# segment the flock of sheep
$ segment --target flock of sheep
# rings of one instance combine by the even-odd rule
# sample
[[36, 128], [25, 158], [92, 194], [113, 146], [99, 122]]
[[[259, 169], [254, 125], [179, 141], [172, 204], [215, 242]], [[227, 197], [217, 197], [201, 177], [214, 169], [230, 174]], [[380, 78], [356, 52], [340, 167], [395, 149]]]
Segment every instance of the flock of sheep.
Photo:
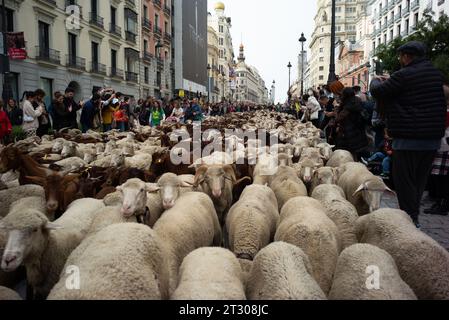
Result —
[[[215, 152], [180, 170], [166, 166], [162, 175], [151, 179], [155, 166], [161, 161], [160, 152], [191, 158], [191, 151], [179, 146], [195, 144], [192, 139], [177, 140], [177, 136], [192, 135], [192, 126], [166, 125], [157, 129], [138, 127], [134, 133], [124, 134], [114, 132], [104, 135], [93, 132], [83, 135], [73, 129], [58, 137], [44, 137], [38, 143], [30, 139], [0, 150], [1, 191], [0, 226], [0, 299], [21, 299], [13, 289], [24, 276], [20, 271], [24, 268], [31, 298], [40, 299], [65, 300], [115, 299], [120, 300], [302, 300], [311, 299], [380, 300], [449, 299], [449, 253], [435, 241], [417, 229], [406, 213], [392, 209], [380, 209], [382, 194], [392, 191], [363, 165], [355, 162], [351, 154], [334, 148], [321, 139], [321, 132], [309, 123], [303, 124], [285, 114], [259, 112], [208, 118], [202, 128], [217, 128], [208, 133], [202, 147], [217, 142], [226, 142], [226, 152]], [[92, 173], [95, 167], [139, 169], [145, 176], [133, 177], [111, 188], [100, 197], [70, 198], [82, 189], [78, 182], [72, 192], [68, 186], [84, 172]], [[236, 135], [220, 138], [225, 129], [253, 132], [263, 128], [279, 142], [263, 147], [261, 137], [246, 139]], [[49, 183], [31, 184], [53, 175], [69, 181], [60, 192], [64, 194], [63, 205], [50, 196]], [[14, 161], [12, 154], [30, 158]], [[57, 208], [64, 208], [62, 213], [57, 215]]]

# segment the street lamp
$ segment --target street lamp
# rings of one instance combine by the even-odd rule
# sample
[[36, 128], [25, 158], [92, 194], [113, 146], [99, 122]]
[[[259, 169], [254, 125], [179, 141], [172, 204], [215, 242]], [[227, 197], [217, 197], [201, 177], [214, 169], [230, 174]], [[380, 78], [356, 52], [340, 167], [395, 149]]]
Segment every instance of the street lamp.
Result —
[[2, 72], [4, 76], [3, 79], [3, 90], [2, 95], [3, 101], [7, 102], [9, 98], [11, 98], [13, 94], [9, 81], [9, 62], [8, 49], [7, 47], [8, 43], [5, 39], [7, 30], [6, 15], [6, 11], [5, 0], [2, 0], [2, 7], [1, 5], [2, 13], [2, 27], [1, 25], [3, 35], [4, 43], [4, 51], [5, 52], [1, 53]]
[[335, 53], [336, 31], [336, 0], [332, 0], [332, 13], [331, 34], [331, 47], [330, 66], [329, 71], [328, 84], [330, 84], [337, 80], [337, 78], [335, 72], [336, 69], [335, 64]]
[[301, 98], [304, 94], [304, 43], [308, 40], [304, 37], [304, 33], [302, 33], [299, 42], [301, 42]]
[[212, 69], [210, 65], [210, 64], [207, 65], [208, 75], [208, 102], [210, 103], [211, 87], [211, 83], [210, 70]]
[[159, 69], [159, 65], [161, 62], [161, 55], [160, 50], [163, 46], [163, 45], [160, 40], [158, 40], [155, 47], [156, 49], [157, 68], [157, 75], [159, 75], [159, 77], [157, 77], [157, 80], [160, 94], [160, 98], [162, 98], [162, 77], [161, 73]]
[[290, 92], [291, 82], [291, 70], [292, 66], [290, 61], [287, 66], [289, 70], [289, 83], [288, 92]]

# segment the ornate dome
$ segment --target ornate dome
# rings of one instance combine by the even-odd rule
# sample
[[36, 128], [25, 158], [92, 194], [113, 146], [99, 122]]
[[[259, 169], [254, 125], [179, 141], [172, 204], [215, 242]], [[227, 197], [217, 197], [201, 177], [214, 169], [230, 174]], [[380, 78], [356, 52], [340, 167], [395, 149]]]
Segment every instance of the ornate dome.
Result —
[[215, 10], [225, 10], [225, 4], [222, 2], [217, 2], [215, 5]]

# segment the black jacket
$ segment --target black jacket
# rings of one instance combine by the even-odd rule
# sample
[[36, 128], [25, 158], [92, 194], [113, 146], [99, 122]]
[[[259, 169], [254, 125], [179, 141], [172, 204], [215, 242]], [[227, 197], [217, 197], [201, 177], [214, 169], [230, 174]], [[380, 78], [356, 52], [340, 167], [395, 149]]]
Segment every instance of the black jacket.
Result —
[[7, 113], [12, 126], [21, 126], [23, 123], [23, 110], [18, 107], [14, 107], [11, 111]]
[[336, 145], [337, 149], [341, 149], [349, 151], [353, 153], [363, 151], [369, 144], [366, 132], [366, 121], [363, 116], [364, 109], [362, 101], [358, 98], [354, 97], [342, 105], [341, 106], [336, 118], [337, 128], [338, 126], [338, 132], [336, 140]]
[[388, 130], [391, 137], [398, 139], [441, 139], [444, 135], [445, 129], [446, 109], [446, 105], [443, 87], [443, 76], [440, 71], [435, 68], [430, 61], [423, 59], [418, 59], [413, 62], [399, 71], [393, 74], [390, 79], [382, 83], [378, 80], [374, 80], [371, 85], [371, 93], [378, 101], [385, 102], [385, 113]]

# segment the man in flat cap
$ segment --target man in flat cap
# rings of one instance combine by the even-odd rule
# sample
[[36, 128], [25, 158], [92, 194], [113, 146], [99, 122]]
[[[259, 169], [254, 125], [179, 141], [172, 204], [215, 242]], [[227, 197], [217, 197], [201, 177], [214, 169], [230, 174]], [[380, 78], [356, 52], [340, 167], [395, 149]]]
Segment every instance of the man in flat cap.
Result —
[[393, 138], [393, 147], [394, 151], [393, 162], [393, 178], [401, 209], [409, 214], [418, 228], [420, 228], [419, 219], [421, 201], [436, 153], [441, 145], [441, 140], [444, 135], [445, 129], [446, 104], [443, 88], [443, 75], [426, 57], [427, 49], [424, 43], [412, 40], [398, 49], [399, 57], [402, 69], [388, 77], [377, 77], [372, 81], [370, 90], [373, 97], [383, 106], [384, 110], [380, 110], [386, 121], [389, 135]]

